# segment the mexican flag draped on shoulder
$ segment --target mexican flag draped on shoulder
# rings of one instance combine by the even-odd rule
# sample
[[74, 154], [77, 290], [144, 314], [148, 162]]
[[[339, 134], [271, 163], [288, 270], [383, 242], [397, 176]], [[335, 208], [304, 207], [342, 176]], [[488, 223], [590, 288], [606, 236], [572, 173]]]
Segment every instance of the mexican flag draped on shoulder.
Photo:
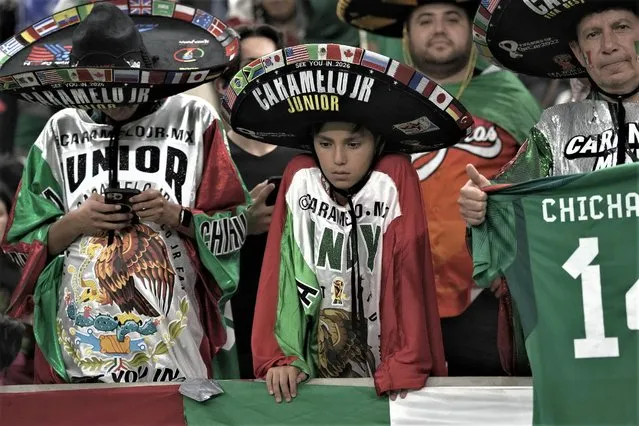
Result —
[[[93, 103], [66, 108], [52, 116], [29, 153], [3, 248], [25, 267], [22, 279], [9, 308], [14, 317], [32, 313], [36, 340], [35, 381], [41, 383], [96, 381], [107, 382], [144, 382], [175, 381], [231, 373], [212, 370], [211, 359], [233, 355], [222, 313], [238, 282], [239, 250], [248, 232], [245, 211], [249, 197], [231, 159], [219, 116], [211, 106], [199, 99], [179, 93], [204, 81], [203, 76], [217, 74], [233, 60], [216, 36], [195, 23], [175, 19], [175, 26], [158, 33], [164, 40], [173, 38], [176, 29], [207, 40], [211, 61], [196, 72], [184, 73], [184, 79], [160, 86], [147, 78], [155, 67], [178, 68], [175, 59], [154, 51], [156, 34], [139, 33], [136, 23], [140, 16], [125, 13], [109, 2], [81, 7], [87, 14], [76, 25], [59, 29], [56, 34], [73, 46], [70, 62], [76, 76], [98, 76], [84, 68], [115, 59], [114, 69], [101, 68], [101, 81], [116, 75], [137, 76], [138, 85], [112, 79], [110, 89], [85, 89]], [[151, 194], [155, 206], [162, 206], [161, 215], [152, 221], [145, 219], [146, 208], [136, 212], [133, 218], [121, 231], [81, 234], [59, 254], [50, 255], [51, 228], [78, 215], [88, 202], [95, 202], [95, 194], [114, 194], [113, 202], [128, 206], [125, 197], [136, 193]], [[99, 93], [144, 93], [146, 102], [134, 107], [100, 103]], [[61, 86], [41, 79], [31, 99], [55, 99], [50, 95]], [[18, 54], [3, 66], [2, 71], [10, 72], [20, 66]], [[80, 102], [83, 97], [64, 98], [59, 90], [60, 98]], [[224, 39], [239, 43], [231, 32]], [[129, 118], [112, 119], [128, 112]], [[223, 365], [231, 367], [235, 364], [225, 359]], [[211, 15], [199, 17], [213, 22]], [[121, 43], [111, 43], [115, 36]]]

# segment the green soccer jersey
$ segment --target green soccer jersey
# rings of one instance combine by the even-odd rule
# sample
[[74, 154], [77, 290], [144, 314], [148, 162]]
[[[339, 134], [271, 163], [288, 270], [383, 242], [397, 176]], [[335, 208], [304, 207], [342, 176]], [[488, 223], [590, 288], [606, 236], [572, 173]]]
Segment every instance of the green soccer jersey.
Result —
[[553, 177], [510, 186], [498, 186], [489, 190], [486, 220], [480, 227], [473, 228], [472, 243], [475, 279], [480, 286], [488, 287], [493, 279], [503, 274], [520, 313], [533, 374], [535, 425], [639, 425], [639, 383], [638, 379], [639, 347], [639, 165], [629, 164], [585, 174]]

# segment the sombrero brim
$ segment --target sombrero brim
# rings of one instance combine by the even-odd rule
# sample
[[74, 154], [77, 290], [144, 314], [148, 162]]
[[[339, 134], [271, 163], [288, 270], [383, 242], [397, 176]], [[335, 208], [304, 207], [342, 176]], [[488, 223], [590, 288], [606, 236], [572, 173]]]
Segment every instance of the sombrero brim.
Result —
[[141, 33], [150, 57], [157, 59], [152, 69], [143, 68], [74, 68], [69, 65], [72, 35], [76, 25], [86, 18], [96, 3], [90, 3], [64, 10], [40, 21], [25, 29], [0, 45], [0, 91], [16, 95], [25, 100], [52, 106], [71, 107], [109, 107], [149, 102], [182, 92], [216, 78], [228, 67], [239, 60], [239, 39], [236, 32], [217, 18], [204, 11], [165, 0], [109, 0], [131, 17]]
[[[480, 54], [498, 65], [518, 73], [539, 77], [557, 79], [585, 77], [587, 73], [574, 56], [568, 43], [574, 38], [572, 27], [579, 17], [594, 6], [601, 6], [604, 0], [587, 0], [583, 3], [576, 3], [567, 9], [562, 5], [550, 8], [542, 2], [528, 2], [531, 6], [520, 0], [492, 0], [483, 2], [476, 14], [473, 25], [473, 35]], [[637, 0], [627, 0], [628, 5], [637, 5]]]
[[403, 36], [404, 25], [416, 7], [432, 3], [453, 3], [467, 11], [471, 20], [474, 15], [479, 4], [479, 0], [395, 0], [391, 1], [377, 0], [339, 0], [337, 7], [337, 15], [344, 22], [362, 30], [384, 36], [399, 38]]
[[307, 150], [311, 149], [311, 130], [314, 125], [334, 121], [358, 123], [385, 137], [385, 150], [408, 153], [431, 151], [454, 145], [466, 137], [473, 122], [470, 114], [455, 98], [426, 76], [405, 65], [377, 53], [358, 48], [334, 44], [310, 44], [286, 48], [253, 61], [232, 77], [222, 103], [230, 118], [232, 128], [244, 136], [272, 144]]

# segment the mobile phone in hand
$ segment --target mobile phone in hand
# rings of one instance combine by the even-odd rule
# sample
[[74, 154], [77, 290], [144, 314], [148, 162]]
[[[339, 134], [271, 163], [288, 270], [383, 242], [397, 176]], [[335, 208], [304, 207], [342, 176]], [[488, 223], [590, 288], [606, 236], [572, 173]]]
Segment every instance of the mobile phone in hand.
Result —
[[268, 184], [274, 184], [275, 188], [270, 193], [265, 201], [265, 205], [269, 206], [273, 206], [275, 204], [280, 185], [282, 178], [281, 176], [272, 176], [274, 177], [269, 177], [267, 181]]
[[[131, 188], [107, 188], [104, 195], [106, 204], [117, 204], [121, 206], [121, 210], [117, 213], [133, 213], [132, 206], [130, 199], [135, 196], [141, 193], [141, 191], [137, 189]], [[137, 217], [134, 213], [134, 218], [133, 222], [137, 221]]]

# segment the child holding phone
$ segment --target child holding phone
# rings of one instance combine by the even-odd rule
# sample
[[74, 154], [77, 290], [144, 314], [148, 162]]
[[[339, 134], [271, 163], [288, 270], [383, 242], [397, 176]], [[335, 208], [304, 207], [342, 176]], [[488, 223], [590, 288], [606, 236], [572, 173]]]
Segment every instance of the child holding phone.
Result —
[[[222, 124], [216, 111], [208, 103], [187, 95], [166, 96], [177, 85], [144, 87], [148, 96], [142, 103], [106, 108], [100, 103], [87, 112], [84, 108], [65, 108], [51, 117], [29, 153], [3, 250], [26, 262], [24, 269], [30, 273], [15, 290], [10, 315], [31, 314], [29, 300], [36, 299], [34, 325], [36, 340], [35, 383], [88, 382], [159, 382], [212, 377], [211, 360], [226, 343], [225, 325], [220, 314], [226, 300], [235, 289], [240, 248], [246, 236], [247, 193], [229, 155]], [[163, 43], [177, 33], [162, 33], [161, 28], [141, 34], [137, 28], [140, 16], [126, 14], [111, 2], [98, 2], [82, 22], [61, 28], [55, 37], [71, 45], [70, 66], [99, 68], [102, 73], [114, 66], [136, 75], [143, 69], [176, 67], [173, 54], [144, 40], [159, 33]], [[218, 70], [230, 65], [220, 41], [199, 27], [176, 18], [167, 28], [176, 26], [205, 39], [211, 68]], [[58, 143], [71, 135], [79, 136], [82, 143]], [[126, 83], [113, 82], [121, 93], [131, 89]], [[233, 32], [222, 34], [230, 42], [239, 42]], [[139, 188], [156, 188], [139, 191], [126, 188], [134, 185]]]

